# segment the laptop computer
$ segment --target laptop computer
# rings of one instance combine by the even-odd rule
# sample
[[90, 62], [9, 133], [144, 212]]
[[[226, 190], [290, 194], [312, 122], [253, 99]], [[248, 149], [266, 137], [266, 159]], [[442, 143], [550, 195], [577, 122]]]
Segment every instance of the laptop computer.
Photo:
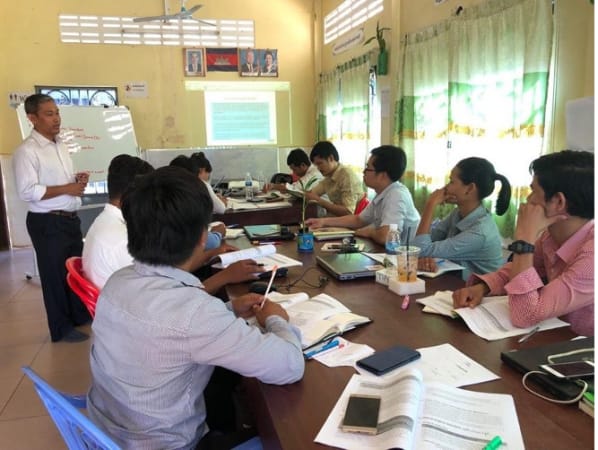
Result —
[[283, 226], [276, 224], [271, 224], [267, 225], [248, 225], [243, 227], [247, 237], [251, 242], [252, 240], [265, 241], [292, 240], [295, 236], [293, 232], [291, 232], [287, 226]]
[[[554, 362], [567, 362], [583, 360], [594, 360], [594, 341], [592, 337], [586, 338], [559, 342], [539, 347], [516, 350], [512, 350], [501, 353], [501, 360], [507, 365], [524, 374], [530, 371], [541, 371], [540, 364], [548, 364], [548, 356], [570, 352], [585, 349], [591, 349], [591, 351], [583, 352], [557, 358]], [[530, 381], [536, 383], [558, 399], [571, 399], [575, 397], [579, 394], [581, 389], [579, 385], [573, 381], [556, 378], [547, 374], [547, 375], [530, 376]], [[590, 386], [593, 393], [593, 378], [583, 378]]]
[[341, 254], [329, 254], [316, 257], [317, 264], [323, 268], [338, 280], [342, 281], [370, 277], [375, 277], [376, 271], [383, 269], [383, 266], [373, 259], [361, 253], [345, 253]]

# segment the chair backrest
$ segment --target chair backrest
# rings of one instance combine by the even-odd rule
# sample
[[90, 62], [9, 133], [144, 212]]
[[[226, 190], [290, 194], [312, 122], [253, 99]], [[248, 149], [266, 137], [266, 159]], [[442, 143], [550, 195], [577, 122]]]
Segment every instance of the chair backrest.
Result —
[[69, 449], [74, 450], [86, 450], [90, 449], [109, 450], [120, 450], [119, 446], [76, 408], [85, 408], [85, 400], [81, 401], [81, 397], [73, 397], [55, 390], [29, 367], [23, 367], [22, 371], [31, 379], [38, 394], [56, 425]]
[[292, 183], [293, 181], [292, 175], [285, 173], [275, 173], [271, 178], [270, 182], [272, 183], [281, 184], [288, 183]]
[[70, 288], [77, 294], [88, 310], [92, 318], [95, 316], [95, 310], [96, 304], [100, 291], [101, 290], [85, 277], [82, 265], [82, 257], [74, 256], [67, 259], [65, 263], [67, 271], [67, 282]]
[[363, 197], [358, 201], [355, 210], [354, 214], [357, 215], [367, 207], [369, 203], [370, 203], [366, 193], [364, 193]]

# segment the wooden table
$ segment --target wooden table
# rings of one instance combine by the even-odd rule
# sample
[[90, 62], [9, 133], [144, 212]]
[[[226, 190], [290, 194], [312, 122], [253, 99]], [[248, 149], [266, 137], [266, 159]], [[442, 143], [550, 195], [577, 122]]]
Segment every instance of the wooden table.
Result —
[[[324, 292], [338, 299], [354, 312], [372, 318], [372, 323], [346, 333], [344, 337], [353, 342], [367, 344], [379, 350], [399, 343], [414, 348], [433, 346], [448, 342], [458, 349], [501, 377], [499, 380], [465, 387], [474, 391], [509, 394], [513, 395], [526, 449], [570, 449], [593, 448], [594, 436], [594, 420], [578, 409], [577, 405], [556, 405], [531, 395], [521, 386], [521, 374], [501, 363], [500, 353], [508, 349], [533, 347], [572, 338], [574, 334], [568, 327], [537, 333], [525, 343], [518, 344], [516, 337], [488, 342], [472, 333], [464, 322], [437, 315], [422, 313], [421, 306], [413, 302], [407, 311], [400, 308], [400, 298], [385, 287], [370, 279], [340, 282], [330, 279], [323, 289], [312, 289], [298, 282], [291, 292], [305, 291], [311, 296]], [[348, 367], [329, 368], [313, 360], [306, 362], [305, 378], [291, 385], [279, 386], [264, 384], [254, 379], [245, 380], [264, 448], [293, 450], [320, 449], [327, 447], [313, 442], [347, 383], [355, 371]], [[304, 270], [315, 265], [315, 254], [297, 254], [294, 241], [279, 247], [279, 252], [303, 261], [304, 266], [290, 268], [287, 283], [299, 277]], [[458, 288], [464, 284], [456, 274], [447, 274], [441, 277], [426, 280], [426, 296], [438, 290]], [[326, 274], [316, 267], [305, 275], [306, 280], [317, 284], [319, 275]], [[247, 291], [247, 285], [236, 285], [228, 288], [229, 295], [234, 296]], [[285, 284], [285, 279], [278, 279], [277, 284]]]
[[[284, 225], [298, 225], [301, 221], [301, 202], [296, 201], [291, 203], [286, 207], [280, 207], [268, 209], [232, 210], [233, 209], [226, 210], [224, 214], [213, 214], [213, 221], [221, 221], [227, 225], [231, 225], [235, 224], [240, 226], [253, 225], [279, 224]], [[306, 218], [317, 217], [317, 208], [315, 204], [307, 205], [306, 214]]]

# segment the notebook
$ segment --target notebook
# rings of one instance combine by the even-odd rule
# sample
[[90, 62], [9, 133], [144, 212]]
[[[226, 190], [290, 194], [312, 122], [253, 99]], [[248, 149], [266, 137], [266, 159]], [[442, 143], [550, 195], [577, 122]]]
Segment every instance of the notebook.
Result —
[[[559, 342], [539, 347], [516, 350], [512, 350], [501, 353], [501, 361], [522, 373], [526, 373], [533, 370], [541, 370], [539, 365], [548, 363], [548, 356], [572, 351], [581, 349], [594, 348], [594, 343], [593, 338], [586, 338]], [[564, 400], [573, 398], [579, 394], [581, 389], [574, 381], [562, 380], [546, 375], [548, 376], [530, 376], [530, 381], [536, 383], [544, 388], [548, 392], [560, 399]], [[567, 362], [588, 359], [594, 361], [594, 351], [575, 354], [570, 356], [559, 357], [555, 362]], [[583, 379], [590, 385], [590, 389], [593, 393], [593, 379]]]
[[342, 254], [328, 254], [315, 257], [318, 264], [338, 280], [349, 280], [367, 277], [375, 277], [376, 271], [384, 267], [376, 261], [362, 253], [346, 253]]
[[289, 229], [288, 227], [275, 224], [268, 225], [249, 225], [243, 227], [248, 239], [251, 241], [255, 240], [260, 241], [292, 240], [296, 236]]
[[355, 235], [355, 231], [347, 228], [341, 227], [325, 227], [313, 230], [315, 240], [319, 241], [326, 240], [341, 239], [345, 237], [351, 237]]

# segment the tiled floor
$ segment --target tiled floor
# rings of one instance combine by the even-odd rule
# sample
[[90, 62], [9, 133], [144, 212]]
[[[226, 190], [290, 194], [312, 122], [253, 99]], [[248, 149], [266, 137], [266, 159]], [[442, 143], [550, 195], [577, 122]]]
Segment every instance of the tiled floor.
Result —
[[[34, 390], [30, 381], [24, 377], [20, 369], [22, 365], [29, 365], [57, 389], [72, 393], [82, 393], [87, 390], [90, 380], [88, 357], [91, 340], [80, 343], [50, 343], [39, 278], [35, 277], [28, 281], [24, 275], [33, 271], [33, 257], [30, 248], [0, 252], [0, 449], [12, 450], [65, 449], [65, 444]], [[90, 332], [90, 327], [81, 327], [84, 332]]]

